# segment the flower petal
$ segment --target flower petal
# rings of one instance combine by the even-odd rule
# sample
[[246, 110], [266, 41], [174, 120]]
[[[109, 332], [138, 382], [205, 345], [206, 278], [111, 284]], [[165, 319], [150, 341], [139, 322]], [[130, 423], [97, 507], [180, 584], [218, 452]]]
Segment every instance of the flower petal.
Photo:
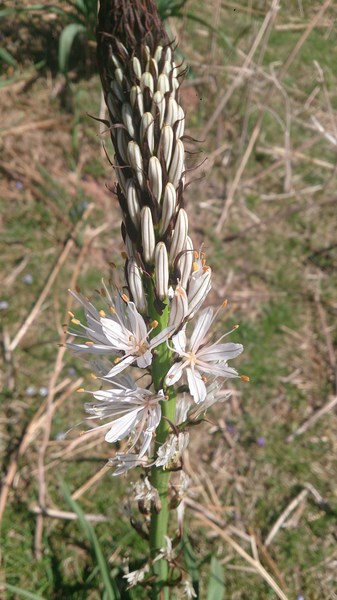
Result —
[[195, 369], [187, 368], [186, 370], [189, 389], [192, 396], [195, 402], [199, 403], [206, 399], [207, 392], [205, 384], [201, 377], [200, 373]]
[[137, 357], [131, 355], [124, 358], [122, 358], [105, 376], [105, 378], [111, 378], [113, 377], [122, 371], [128, 366], [132, 364], [136, 359]]
[[145, 368], [149, 366], [152, 362], [152, 354], [150, 350], [148, 350], [142, 355], [137, 357], [137, 366], [140, 368]]
[[213, 361], [226, 361], [237, 356], [242, 353], [244, 347], [240, 344], [230, 343], [223, 344], [214, 344], [210, 346], [206, 346], [200, 349], [197, 353], [197, 357], [204, 361], [208, 362]]
[[173, 364], [169, 371], [168, 372], [165, 379], [165, 383], [169, 386], [174, 384], [178, 381], [179, 381], [182, 375], [184, 366], [185, 363], [181, 361], [178, 362]]
[[136, 424], [138, 420], [138, 414], [141, 408], [132, 411], [123, 416], [119, 418], [112, 424], [111, 428], [105, 436], [105, 441], [112, 443], [124, 438], [130, 433]]
[[211, 325], [213, 318], [213, 310], [210, 308], [205, 308], [201, 313], [197, 321], [193, 332], [191, 337], [190, 344], [190, 350], [195, 353], [204, 339], [207, 332]]
[[174, 336], [173, 336], [172, 340], [175, 351], [181, 356], [185, 355], [186, 343], [186, 335], [185, 328], [180, 331]]

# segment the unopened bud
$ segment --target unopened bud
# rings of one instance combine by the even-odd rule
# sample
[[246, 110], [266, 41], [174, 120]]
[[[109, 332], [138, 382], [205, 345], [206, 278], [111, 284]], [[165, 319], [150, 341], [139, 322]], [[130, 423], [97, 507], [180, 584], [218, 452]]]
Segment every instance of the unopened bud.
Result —
[[135, 55], [132, 60], [132, 66], [134, 73], [138, 79], [141, 79], [142, 73], [141, 64], [139, 60]]
[[116, 177], [120, 186], [122, 190], [124, 195], [126, 195], [126, 181], [125, 176], [123, 172], [123, 168], [118, 164], [117, 160], [115, 160], [115, 171]]
[[156, 292], [158, 297], [162, 300], [166, 298], [168, 293], [169, 271], [167, 250], [165, 245], [163, 242], [159, 242], [156, 246], [155, 251], [155, 263], [156, 285]]
[[107, 103], [109, 111], [109, 112], [113, 118], [113, 119], [117, 119], [119, 113], [119, 109], [118, 108], [117, 103], [112, 93], [108, 93], [107, 98]]
[[193, 246], [191, 238], [187, 236], [186, 242], [186, 246], [184, 252], [178, 262], [178, 267], [180, 271], [180, 280], [181, 286], [185, 289], [187, 289], [187, 286], [192, 267], [193, 259]]
[[153, 95], [151, 111], [154, 117], [156, 116], [158, 109], [159, 115], [159, 123], [160, 129], [162, 126], [164, 121], [166, 102], [165, 98], [160, 91], [156, 91], [154, 95]]
[[136, 108], [134, 107], [137, 106], [141, 115], [144, 113], [144, 108], [143, 95], [140, 86], [136, 85], [138, 86], [132, 86], [130, 93], [130, 101], [132, 108]]
[[147, 309], [147, 305], [143, 283], [142, 278], [142, 272], [140, 268], [137, 264], [135, 258], [128, 261], [127, 267], [129, 288], [132, 295], [133, 300], [139, 312], [144, 313]]
[[127, 204], [129, 215], [137, 230], [140, 224], [140, 207], [138, 199], [138, 196], [135, 184], [132, 179], [128, 179], [126, 185], [126, 192]]
[[131, 105], [128, 103], [124, 103], [122, 107], [122, 116], [123, 122], [127, 129], [130, 136], [130, 137], [134, 138], [135, 136], [135, 131], [133, 121], [133, 115]]
[[184, 209], [180, 209], [177, 217], [174, 231], [172, 237], [170, 251], [170, 263], [173, 263], [176, 257], [186, 246], [187, 237], [188, 231], [188, 219], [186, 211]]
[[157, 78], [158, 76], [158, 65], [155, 59], [151, 57], [148, 61], [146, 65], [146, 71], [148, 71]]
[[154, 83], [152, 75], [148, 72], [147, 71], [142, 74], [140, 84], [141, 89], [144, 93], [144, 89], [149, 88], [151, 92], [152, 94], [154, 90]]
[[160, 162], [157, 157], [152, 156], [149, 161], [148, 174], [151, 190], [159, 205], [161, 200], [162, 190], [162, 170]]
[[116, 133], [116, 143], [118, 150], [119, 153], [123, 161], [126, 163], [128, 162], [127, 149], [128, 141], [128, 137], [126, 131], [121, 128], [117, 128]]
[[159, 229], [160, 234], [164, 234], [167, 229], [172, 218], [175, 213], [176, 209], [176, 192], [172, 184], [168, 183], [165, 187], [162, 208], [162, 212], [160, 224]]
[[172, 63], [167, 60], [165, 60], [162, 70], [162, 73], [166, 74], [168, 77], [171, 74], [172, 70]]
[[169, 170], [172, 156], [172, 152], [174, 136], [172, 127], [170, 125], [166, 125], [162, 128], [161, 132], [159, 146], [159, 156], [162, 152], [166, 165], [167, 172]]
[[175, 189], [176, 189], [180, 181], [184, 167], [184, 146], [181, 140], [179, 138], [176, 143], [171, 163], [169, 171], [169, 180], [173, 185]]
[[181, 138], [184, 134], [185, 122], [185, 115], [183, 110], [181, 106], [179, 104], [178, 106], [178, 124], [177, 128], [176, 133], [177, 138]]
[[124, 97], [123, 91], [121, 85], [115, 80], [113, 80], [110, 86], [113, 93], [118, 99], [119, 101], [124, 102], [125, 98]]
[[165, 120], [165, 124], [167, 124], [173, 126], [175, 122], [179, 119], [179, 112], [178, 105], [175, 99], [170, 96], [168, 100], [166, 115]]
[[123, 81], [123, 72], [122, 68], [118, 67], [117, 69], [116, 67], [114, 74], [115, 74], [115, 78], [118, 83], [121, 87], [122, 89]]
[[188, 304], [187, 295], [185, 289], [181, 285], [177, 285], [175, 290], [173, 299], [172, 299], [170, 308], [169, 327], [174, 325], [176, 329], [183, 323], [188, 314]]
[[152, 217], [151, 211], [149, 207], [145, 205], [141, 212], [141, 229], [143, 249], [143, 254], [145, 262], [149, 263], [153, 261], [155, 246], [155, 235]]
[[136, 142], [130, 141], [128, 145], [128, 156], [131, 167], [135, 170], [138, 181], [141, 188], [145, 187], [144, 186], [143, 162], [140, 148]]
[[211, 271], [210, 267], [204, 269], [200, 269], [192, 273], [189, 280], [188, 290], [188, 294], [189, 314], [196, 311], [202, 304], [211, 288]]
[[134, 257], [134, 250], [132, 242], [129, 236], [126, 233], [125, 244], [127, 255], [127, 257], [130, 259]]
[[170, 91], [170, 83], [168, 78], [166, 74], [163, 73], [159, 75], [157, 83], [157, 90], [161, 92], [164, 95], [168, 92]]
[[171, 46], [167, 46], [165, 50], [165, 57], [166, 61], [171, 62], [172, 62], [172, 51], [170, 47]]
[[145, 112], [142, 117], [140, 127], [140, 138], [142, 143], [145, 136], [148, 143], [149, 149], [152, 155], [154, 147], [154, 120], [153, 115], [149, 112]]
[[154, 55], [154, 59], [155, 59], [158, 64], [160, 60], [162, 55], [163, 48], [160, 44], [156, 49]]

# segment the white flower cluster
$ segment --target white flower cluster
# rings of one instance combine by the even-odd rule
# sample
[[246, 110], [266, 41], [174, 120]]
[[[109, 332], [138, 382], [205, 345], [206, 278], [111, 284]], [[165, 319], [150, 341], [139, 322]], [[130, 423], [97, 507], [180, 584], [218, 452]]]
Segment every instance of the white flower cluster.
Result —
[[[95, 402], [85, 405], [91, 417], [104, 420], [105, 440], [112, 443], [128, 438], [127, 450], [117, 453], [111, 461], [118, 475], [137, 465], [173, 468], [179, 465], [189, 438], [184, 428], [190, 418], [195, 418], [216, 400], [218, 390], [226, 379], [238, 376], [236, 370], [228, 366], [228, 361], [242, 353], [241, 344], [222, 343], [223, 335], [213, 344], [210, 340], [210, 329], [218, 313], [209, 308], [199, 311], [211, 288], [211, 270], [202, 251], [196, 253], [188, 229], [188, 216], [183, 207], [183, 194], [185, 182], [185, 157], [183, 140], [185, 124], [185, 114], [179, 102], [180, 68], [174, 61], [172, 46], [155, 12], [133, 18], [135, 30], [129, 27], [130, 14], [138, 8], [130, 2], [128, 18], [116, 8], [109, 16], [112, 22], [104, 20], [104, 11], [100, 11], [98, 54], [102, 82], [109, 115], [109, 123], [115, 154], [116, 191], [122, 211], [122, 233], [126, 249], [125, 260], [126, 292], [103, 285], [101, 292], [104, 308], [98, 309], [79, 292], [71, 292], [84, 310], [86, 323], [82, 323], [71, 313], [72, 322], [78, 327], [72, 334], [85, 340], [77, 342], [69, 342], [68, 346], [78, 353], [104, 356], [111, 359], [107, 366], [99, 367], [99, 376], [110, 384], [108, 389], [92, 392]], [[162, 445], [154, 449], [153, 441], [172, 387], [180, 381], [190, 393], [178, 395], [175, 428]], [[125, 369], [140, 368], [147, 374], [147, 386], [141, 387], [130, 377], [124, 375]], [[151, 370], [164, 347], [166, 369], [158, 379], [153, 379]]]

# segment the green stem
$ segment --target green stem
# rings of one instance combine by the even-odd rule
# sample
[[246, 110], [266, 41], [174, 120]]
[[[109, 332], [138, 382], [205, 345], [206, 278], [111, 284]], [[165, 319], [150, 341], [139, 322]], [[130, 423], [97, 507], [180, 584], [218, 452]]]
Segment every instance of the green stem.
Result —
[[[170, 472], [154, 466], [151, 470], [151, 483], [158, 491], [161, 507], [159, 514], [153, 509], [151, 516], [150, 535], [150, 546], [151, 558], [155, 558], [161, 548], [166, 547], [165, 538], [167, 534], [169, 517], [168, 495]], [[164, 388], [164, 379], [171, 365], [172, 354], [165, 341], [155, 349], [152, 364], [152, 375], [154, 387], [157, 391]], [[156, 432], [156, 448], [160, 447], [165, 441], [171, 430], [169, 421], [175, 422], [176, 410], [176, 399], [173, 387], [169, 387], [166, 391], [168, 397], [167, 401], [162, 402], [162, 417]], [[157, 578], [153, 588], [153, 600], [159, 599], [169, 600], [169, 589], [165, 584], [168, 578], [168, 563], [164, 558], [154, 562], [153, 569]], [[154, 305], [153, 290], [149, 289], [148, 298], [150, 318], [159, 322], [154, 331], [155, 336], [167, 326], [169, 316], [168, 305], [166, 305], [161, 315], [159, 315]]]

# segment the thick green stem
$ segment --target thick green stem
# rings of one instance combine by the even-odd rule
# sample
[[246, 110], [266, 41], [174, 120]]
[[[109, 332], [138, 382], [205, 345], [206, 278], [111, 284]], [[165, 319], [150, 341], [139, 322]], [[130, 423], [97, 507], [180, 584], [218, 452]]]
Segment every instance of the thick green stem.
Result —
[[[151, 470], [151, 483], [158, 491], [161, 507], [159, 514], [153, 509], [151, 517], [150, 536], [150, 549], [152, 558], [156, 557], [160, 549], [166, 546], [165, 537], [167, 534], [169, 517], [168, 494], [170, 473], [159, 467], [154, 466]], [[152, 371], [153, 383], [156, 391], [164, 388], [164, 379], [171, 365], [172, 357], [172, 353], [169, 349], [166, 342], [157, 347], [154, 353], [152, 365]], [[160, 447], [165, 441], [171, 429], [169, 421], [175, 422], [176, 408], [176, 400], [174, 388], [170, 387], [166, 391], [168, 397], [167, 401], [162, 402], [162, 417], [156, 432], [156, 449]], [[154, 563], [153, 570], [157, 577], [157, 580], [153, 587], [153, 593], [152, 598], [155, 600], [159, 598], [165, 600], [169, 600], [169, 589], [165, 584], [168, 578], [168, 562], [164, 559], [160, 559]], [[168, 326], [168, 306], [166, 305], [161, 315], [159, 315], [154, 305], [153, 298], [153, 293], [150, 289], [148, 295], [150, 317], [154, 320], [158, 321], [158, 325], [155, 329], [155, 335]]]

